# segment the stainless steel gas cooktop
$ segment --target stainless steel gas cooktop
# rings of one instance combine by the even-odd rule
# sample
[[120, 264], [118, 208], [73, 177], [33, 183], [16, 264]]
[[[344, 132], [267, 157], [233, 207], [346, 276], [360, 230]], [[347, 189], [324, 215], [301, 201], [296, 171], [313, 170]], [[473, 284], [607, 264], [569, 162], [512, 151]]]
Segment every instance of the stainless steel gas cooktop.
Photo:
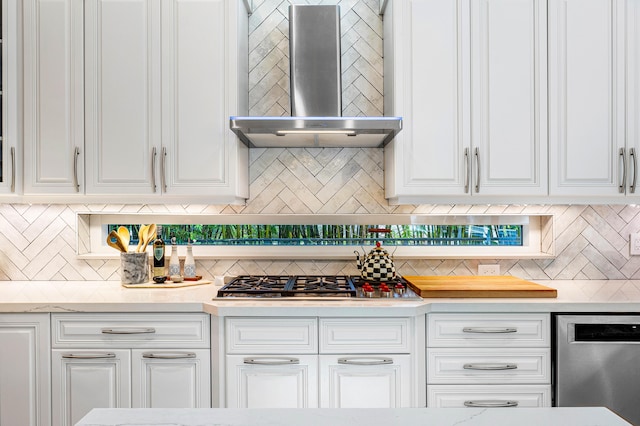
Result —
[[281, 298], [299, 299], [304, 298], [345, 299], [354, 298], [376, 300], [420, 300], [421, 298], [408, 287], [406, 281], [400, 277], [395, 280], [382, 282], [366, 281], [359, 276], [339, 275], [295, 275], [245, 275], [233, 278], [230, 282], [220, 288], [217, 294], [218, 298], [268, 299]]

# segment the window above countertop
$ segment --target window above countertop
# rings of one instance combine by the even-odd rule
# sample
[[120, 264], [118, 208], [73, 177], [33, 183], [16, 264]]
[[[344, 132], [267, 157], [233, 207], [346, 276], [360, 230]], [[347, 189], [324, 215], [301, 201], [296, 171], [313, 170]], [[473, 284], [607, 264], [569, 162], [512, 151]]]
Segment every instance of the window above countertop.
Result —
[[[150, 223], [184, 225], [310, 225], [359, 225], [384, 224], [390, 227], [397, 225], [458, 225], [462, 226], [503, 225], [519, 225], [522, 229], [522, 244], [517, 246], [511, 245], [487, 245], [479, 246], [457, 245], [444, 246], [436, 245], [393, 245], [385, 246], [395, 259], [444, 259], [448, 258], [481, 259], [512, 258], [554, 258], [553, 215], [430, 215], [424, 214], [352, 215], [264, 215], [224, 214], [216, 215], [194, 214], [145, 214], [99, 213], [77, 213], [77, 256], [83, 259], [106, 259], [119, 257], [119, 253], [105, 243], [109, 224], [146, 224]], [[202, 259], [280, 259], [336, 260], [353, 259], [354, 251], [367, 252], [374, 246], [375, 235], [361, 244], [343, 245], [195, 245], [193, 249], [194, 257]]]

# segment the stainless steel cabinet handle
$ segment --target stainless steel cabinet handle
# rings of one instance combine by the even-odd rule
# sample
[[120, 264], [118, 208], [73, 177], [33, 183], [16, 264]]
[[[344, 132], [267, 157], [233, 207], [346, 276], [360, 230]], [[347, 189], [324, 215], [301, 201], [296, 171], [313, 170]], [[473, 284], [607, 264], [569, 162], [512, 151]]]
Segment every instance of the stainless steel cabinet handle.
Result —
[[162, 147], [161, 164], [161, 178], [162, 188], [165, 193], [167, 189], [165, 171], [165, 163], [167, 154], [166, 149], [166, 147]]
[[156, 332], [155, 328], [132, 327], [125, 327], [121, 328], [105, 328], [101, 329], [101, 334], [152, 334]]
[[622, 174], [622, 178], [619, 185], [619, 193], [623, 193], [625, 192], [625, 188], [627, 177], [626, 179], [627, 172], [626, 165], [625, 152], [624, 148], [620, 148], [619, 153], [620, 158], [622, 163], [623, 172]]
[[465, 174], [465, 177], [464, 192], [467, 193], [469, 192], [470, 178], [470, 165], [469, 152], [469, 148], [465, 148], [464, 151]]
[[517, 364], [495, 363], [477, 363], [473, 364], [464, 364], [462, 369], [471, 370], [507, 370], [518, 369]]
[[11, 180], [11, 192], [14, 193], [15, 191], [15, 178], [16, 174], [15, 155], [15, 147], [11, 147], [10, 151], [11, 157], [11, 165], [12, 169]]
[[630, 160], [633, 167], [633, 174], [632, 183], [630, 186], [630, 193], [635, 193], [636, 186], [637, 180], [637, 160], [635, 150], [635, 148], [630, 148]]
[[480, 167], [479, 152], [479, 148], [477, 147], [476, 146], [475, 150], [476, 168], [476, 175], [475, 192], [477, 193], [479, 192], [480, 184]]
[[187, 359], [196, 358], [196, 354], [192, 352], [176, 352], [164, 353], [162, 352], [158, 353], [154, 353], [149, 352], [141, 354], [143, 358], [154, 359]]
[[80, 154], [80, 149], [77, 147], [75, 147], [73, 157], [73, 162], [74, 166], [73, 171], [74, 177], [73, 175], [75, 190], [75, 192], [79, 192], [78, 173], [78, 158]]
[[357, 365], [384, 365], [393, 364], [393, 359], [380, 357], [366, 357], [362, 358], [338, 358], [338, 364]]
[[517, 328], [513, 327], [464, 327], [462, 331], [465, 333], [513, 333], [517, 332]]
[[154, 194], [157, 190], [156, 180], [155, 173], [155, 163], [157, 154], [157, 150], [154, 146], [152, 150], [151, 163], [151, 180]]
[[518, 406], [518, 401], [500, 400], [478, 400], [476, 401], [464, 401], [464, 405], [468, 407], [481, 407], [485, 408], [506, 407], [514, 407]]
[[95, 353], [66, 353], [62, 355], [62, 358], [69, 359], [112, 359], [117, 357], [114, 353], [101, 353], [97, 352]]
[[294, 358], [280, 357], [268, 357], [263, 358], [246, 358], [243, 360], [244, 364], [261, 365], [284, 365], [299, 364], [299, 359]]

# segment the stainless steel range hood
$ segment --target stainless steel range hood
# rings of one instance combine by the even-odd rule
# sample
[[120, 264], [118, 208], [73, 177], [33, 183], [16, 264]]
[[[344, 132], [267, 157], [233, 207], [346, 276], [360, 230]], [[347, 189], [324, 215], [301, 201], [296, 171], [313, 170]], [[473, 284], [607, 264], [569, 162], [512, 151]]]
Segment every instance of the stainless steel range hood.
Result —
[[290, 5], [289, 11], [290, 73], [291, 117], [243, 117], [231, 116], [230, 127], [244, 143], [251, 147], [381, 147], [391, 140], [402, 128], [402, 119], [398, 117], [342, 117], [342, 107], [340, 25], [340, 6], [328, 5]]

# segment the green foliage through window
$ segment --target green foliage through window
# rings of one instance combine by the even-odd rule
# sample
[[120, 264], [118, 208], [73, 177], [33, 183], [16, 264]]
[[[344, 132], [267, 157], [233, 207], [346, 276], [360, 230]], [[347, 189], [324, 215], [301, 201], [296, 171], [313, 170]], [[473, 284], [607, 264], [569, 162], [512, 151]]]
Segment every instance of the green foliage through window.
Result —
[[[249, 224], [227, 225], [182, 225], [162, 224], [162, 238], [169, 245], [172, 237], [176, 237], [178, 245], [186, 245], [189, 241], [195, 245], [234, 246], [353, 246], [372, 245], [379, 241], [386, 246], [523, 246], [523, 225], [341, 225], [261, 225]], [[133, 244], [137, 243], [139, 225], [125, 225], [129, 229]], [[119, 224], [108, 225], [108, 231], [119, 228]]]

